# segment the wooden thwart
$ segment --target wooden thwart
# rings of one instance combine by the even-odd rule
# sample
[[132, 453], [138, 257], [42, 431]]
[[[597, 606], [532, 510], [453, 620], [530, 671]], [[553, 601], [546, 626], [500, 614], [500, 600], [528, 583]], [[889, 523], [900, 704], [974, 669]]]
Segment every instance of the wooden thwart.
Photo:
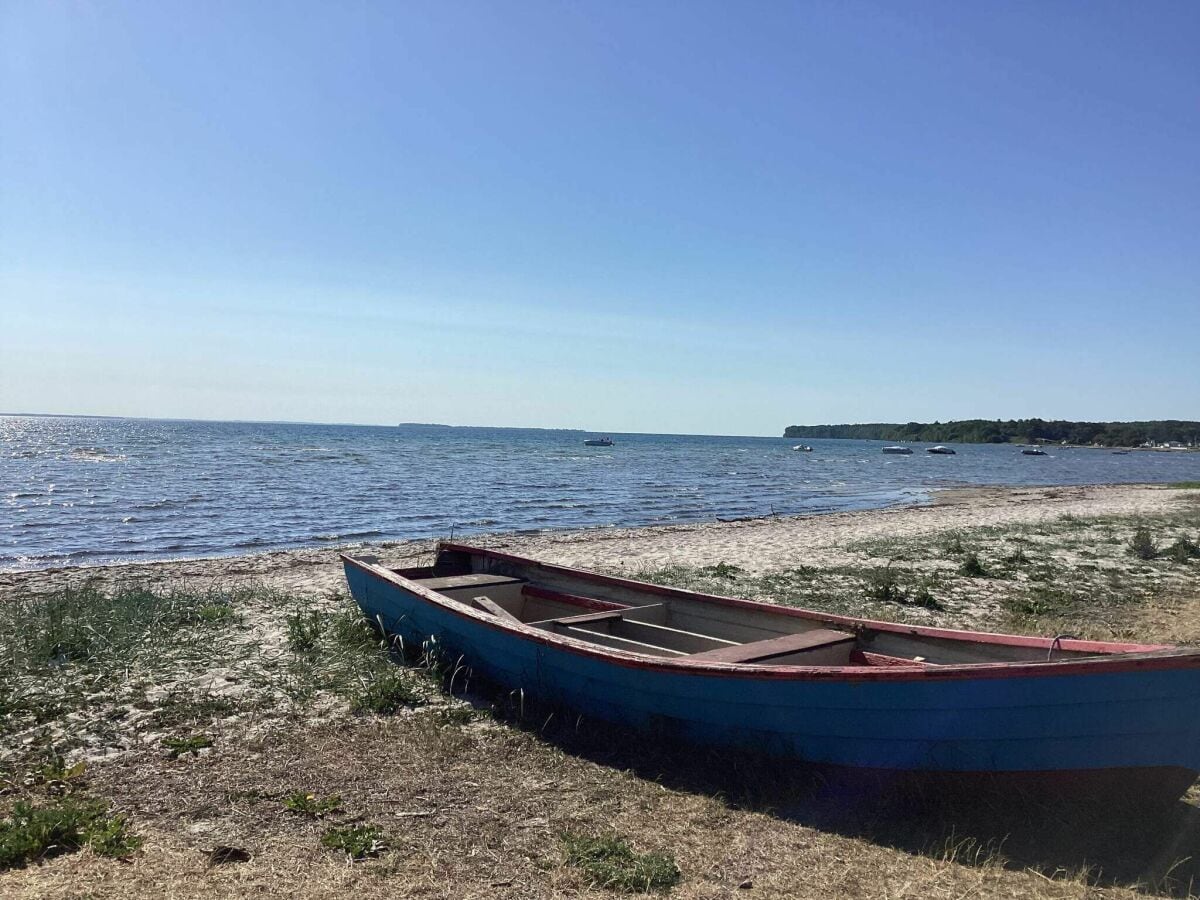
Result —
[[623, 616], [623, 611], [617, 610], [612, 611], [603, 611], [559, 618], [550, 621], [557, 625], [574, 625], [607, 621], [620, 620]]
[[498, 585], [522, 583], [523, 579], [505, 576], [482, 573], [477, 574], [457, 575], [441, 577], [415, 579], [416, 583], [430, 590], [439, 591], [468, 587], [487, 587]]
[[640, 613], [650, 610], [657, 610], [664, 606], [661, 602], [639, 606], [625, 606], [612, 610], [601, 610], [566, 616], [557, 616], [553, 618], [534, 621], [528, 623], [539, 627], [554, 626], [564, 626], [608, 622], [614, 623], [623, 619], [627, 621], [637, 622], [637, 618], [632, 618], [631, 614]]
[[855, 636], [849, 633], [828, 629], [815, 629], [809, 631], [743, 644], [715, 649], [689, 655], [686, 661], [738, 663], [763, 662], [773, 658], [821, 648], [826, 648], [857, 641]]

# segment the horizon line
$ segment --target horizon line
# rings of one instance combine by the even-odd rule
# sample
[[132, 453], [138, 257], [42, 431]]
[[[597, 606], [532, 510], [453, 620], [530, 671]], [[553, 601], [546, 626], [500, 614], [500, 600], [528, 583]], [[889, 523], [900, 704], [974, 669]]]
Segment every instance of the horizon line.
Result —
[[303, 420], [229, 419], [218, 419], [194, 417], [145, 416], [72, 413], [0, 412], [0, 417], [53, 418], [73, 418], [162, 422], [185, 422], [219, 424], [291, 425], [332, 427], [396, 428], [403, 427], [469, 428], [484, 429], [561, 431], [591, 434], [657, 436], [730, 437], [764, 438], [783, 437], [782, 430], [779, 435], [767, 434], [754, 435], [740, 434], [723, 434], [692, 432], [642, 432], [611, 429], [591, 429], [569, 426], [492, 425], [402, 422], [389, 424], [346, 422], [326, 422]]

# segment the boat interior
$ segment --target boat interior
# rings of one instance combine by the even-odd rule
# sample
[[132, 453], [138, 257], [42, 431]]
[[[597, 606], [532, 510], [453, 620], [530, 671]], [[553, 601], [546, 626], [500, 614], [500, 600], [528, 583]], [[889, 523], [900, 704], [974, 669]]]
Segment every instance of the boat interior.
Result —
[[981, 663], [1030, 663], [1101, 655], [1128, 648], [1062, 639], [977, 640], [971, 635], [931, 635], [903, 627], [884, 629], [865, 623], [823, 618], [819, 613], [786, 611], [768, 604], [728, 604], [696, 594], [579, 573], [551, 566], [454, 550], [443, 550], [432, 567], [386, 569], [450, 600], [496, 617], [610, 648], [702, 665], [710, 663], [809, 666], [894, 666], [917, 667]]

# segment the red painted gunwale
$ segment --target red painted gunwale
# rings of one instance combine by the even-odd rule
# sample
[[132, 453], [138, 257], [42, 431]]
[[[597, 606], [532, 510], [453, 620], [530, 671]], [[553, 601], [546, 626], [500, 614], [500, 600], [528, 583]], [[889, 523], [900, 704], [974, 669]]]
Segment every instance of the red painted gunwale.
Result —
[[[1014, 663], [981, 663], [928, 666], [797, 666], [686, 662], [686, 658], [650, 658], [530, 627], [523, 623], [510, 623], [463, 605], [379, 565], [368, 564], [342, 553], [342, 560], [372, 576], [414, 594], [450, 614], [542, 644], [625, 667], [681, 675], [736, 677], [767, 681], [791, 680], [806, 681], [889, 682], [1059, 676], [1200, 668], [1200, 651], [1167, 646], [1071, 640], [1060, 641], [1060, 648], [1121, 655], [1102, 658]], [[801, 617], [810, 620], [890, 632], [967, 641], [1049, 649], [1054, 639], [913, 626], [819, 613], [812, 611], [655, 585], [595, 573], [463, 544], [442, 542], [438, 550], [456, 551], [569, 575], [593, 583], [625, 587], [648, 593]]]

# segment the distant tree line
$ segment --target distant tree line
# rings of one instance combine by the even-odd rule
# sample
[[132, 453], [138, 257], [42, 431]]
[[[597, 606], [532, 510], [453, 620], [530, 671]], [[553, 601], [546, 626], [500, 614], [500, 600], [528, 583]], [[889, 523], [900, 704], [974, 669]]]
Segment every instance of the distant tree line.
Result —
[[1173, 420], [1134, 422], [1078, 422], [1032, 418], [1019, 420], [969, 420], [927, 423], [910, 422], [905, 424], [878, 423], [806, 426], [792, 425], [785, 429], [784, 436], [791, 438], [869, 439], [895, 441], [989, 443], [1027, 443], [1046, 442], [1127, 447], [1137, 446], [1148, 441], [1162, 442], [1200, 443], [1200, 422]]

